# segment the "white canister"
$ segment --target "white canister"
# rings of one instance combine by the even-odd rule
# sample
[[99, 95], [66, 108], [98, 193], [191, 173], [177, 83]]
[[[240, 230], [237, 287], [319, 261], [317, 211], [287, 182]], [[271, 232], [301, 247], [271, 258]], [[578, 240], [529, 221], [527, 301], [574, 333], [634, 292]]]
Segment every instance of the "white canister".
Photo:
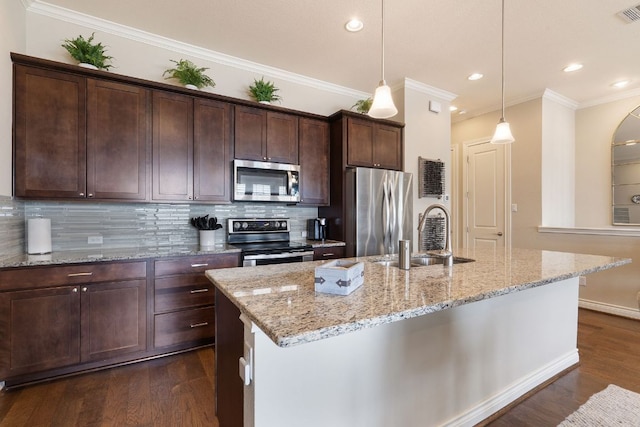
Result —
[[214, 236], [215, 230], [199, 230], [200, 248], [203, 250], [208, 250], [213, 249], [214, 245], [215, 247]]
[[49, 218], [28, 218], [27, 234], [28, 238], [27, 244], [28, 244], [27, 250], [28, 254], [44, 254], [51, 253], [52, 249], [51, 238], [51, 222]]

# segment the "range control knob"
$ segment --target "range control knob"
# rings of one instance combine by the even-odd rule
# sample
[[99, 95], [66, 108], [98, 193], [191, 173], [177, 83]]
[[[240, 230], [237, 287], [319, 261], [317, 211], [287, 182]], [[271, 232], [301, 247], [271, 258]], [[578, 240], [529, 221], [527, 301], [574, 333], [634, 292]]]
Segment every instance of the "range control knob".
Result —
[[242, 224], [242, 228], [245, 229], [249, 228], [248, 227], [248, 223], [247, 222], [243, 222]]
[[237, 230], [238, 229], [240, 228], [240, 223], [238, 222], [234, 222], [233, 224], [233, 228]]

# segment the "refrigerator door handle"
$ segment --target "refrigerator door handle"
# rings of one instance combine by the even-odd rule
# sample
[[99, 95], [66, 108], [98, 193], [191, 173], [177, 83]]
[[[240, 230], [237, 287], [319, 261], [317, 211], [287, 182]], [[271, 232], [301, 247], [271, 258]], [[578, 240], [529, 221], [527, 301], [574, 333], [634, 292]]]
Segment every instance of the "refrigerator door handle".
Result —
[[388, 248], [388, 231], [389, 215], [388, 192], [386, 179], [384, 179], [382, 183], [382, 240], [382, 244], [385, 249]]
[[391, 247], [392, 250], [391, 253], [394, 253], [397, 247], [393, 246], [395, 244], [396, 246], [399, 239], [396, 233], [398, 221], [397, 214], [397, 205], [396, 196], [395, 192], [396, 182], [391, 182], [388, 194], [389, 199], [390, 213], [390, 218], [388, 228]]

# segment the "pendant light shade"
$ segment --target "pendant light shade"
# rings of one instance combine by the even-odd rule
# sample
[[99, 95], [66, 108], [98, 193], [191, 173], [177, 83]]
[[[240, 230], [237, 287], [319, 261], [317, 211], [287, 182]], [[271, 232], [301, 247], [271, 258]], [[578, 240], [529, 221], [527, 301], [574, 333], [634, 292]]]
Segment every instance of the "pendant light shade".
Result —
[[379, 86], [376, 88], [371, 108], [369, 110], [368, 115], [374, 118], [387, 118], [395, 116], [398, 111], [394, 104], [391, 93], [391, 90], [384, 80], [381, 80]]
[[382, 28], [381, 35], [382, 33], [381, 42], [381, 80], [378, 87], [376, 89], [371, 107], [368, 112], [368, 116], [375, 118], [389, 118], [395, 116], [398, 111], [394, 104], [391, 94], [390, 87], [386, 83], [384, 77], [384, 0], [381, 0], [382, 6]]
[[505, 144], [514, 142], [515, 140], [511, 132], [509, 123], [501, 119], [497, 126], [494, 134], [490, 142], [494, 144]]
[[502, 85], [502, 92], [501, 96], [502, 104], [501, 117], [499, 121], [494, 134], [490, 142], [494, 144], [505, 144], [514, 142], [515, 140], [511, 132], [509, 123], [504, 119], [505, 113], [505, 86], [504, 45], [504, 0], [502, 0], [501, 18], [502, 20], [501, 48], [502, 62], [502, 75], [501, 79]]

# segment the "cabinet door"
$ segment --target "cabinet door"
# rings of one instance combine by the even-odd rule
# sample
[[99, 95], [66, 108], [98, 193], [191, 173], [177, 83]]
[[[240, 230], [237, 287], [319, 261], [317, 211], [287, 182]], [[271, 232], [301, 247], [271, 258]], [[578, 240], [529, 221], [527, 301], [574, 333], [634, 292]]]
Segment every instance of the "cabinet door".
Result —
[[386, 169], [403, 170], [402, 135], [402, 129], [391, 126], [377, 124], [375, 128], [375, 133], [373, 149], [373, 154], [374, 166]]
[[204, 201], [231, 202], [231, 161], [233, 157], [231, 139], [231, 104], [209, 100], [198, 99], [194, 101], [194, 200]]
[[347, 120], [347, 165], [352, 166], [357, 166], [370, 167], [374, 166], [373, 155], [374, 123], [369, 121], [354, 119], [349, 117]]
[[301, 171], [300, 182], [301, 204], [306, 205], [329, 205], [329, 126], [328, 122], [304, 118], [299, 118], [299, 156]]
[[193, 199], [193, 99], [188, 96], [159, 91], [153, 91], [153, 161], [152, 170], [153, 178], [152, 183], [154, 200], [167, 200], [184, 201]]
[[86, 84], [84, 77], [18, 65], [14, 65], [14, 142], [15, 146], [14, 181], [14, 194], [18, 197], [51, 198], [84, 198], [86, 191], [86, 108], [85, 102]]
[[298, 117], [293, 115], [281, 113], [267, 112], [267, 140], [266, 151], [267, 161], [272, 162], [298, 164]]
[[0, 342], [0, 374], [3, 378], [76, 364], [80, 357], [80, 333], [79, 329], [80, 319], [80, 308], [78, 287], [62, 287], [62, 288], [9, 292], [0, 294], [0, 325], [3, 331], [3, 338]]
[[83, 362], [103, 359], [144, 350], [146, 349], [146, 279], [86, 285], [81, 287], [81, 354]]
[[235, 106], [235, 142], [234, 146], [235, 150], [235, 158], [247, 160], [266, 161], [266, 147], [267, 131], [266, 112], [260, 109], [241, 106]]
[[148, 121], [148, 90], [135, 86], [88, 79], [87, 84], [87, 197], [103, 199], [118, 199], [145, 200], [147, 183]]

